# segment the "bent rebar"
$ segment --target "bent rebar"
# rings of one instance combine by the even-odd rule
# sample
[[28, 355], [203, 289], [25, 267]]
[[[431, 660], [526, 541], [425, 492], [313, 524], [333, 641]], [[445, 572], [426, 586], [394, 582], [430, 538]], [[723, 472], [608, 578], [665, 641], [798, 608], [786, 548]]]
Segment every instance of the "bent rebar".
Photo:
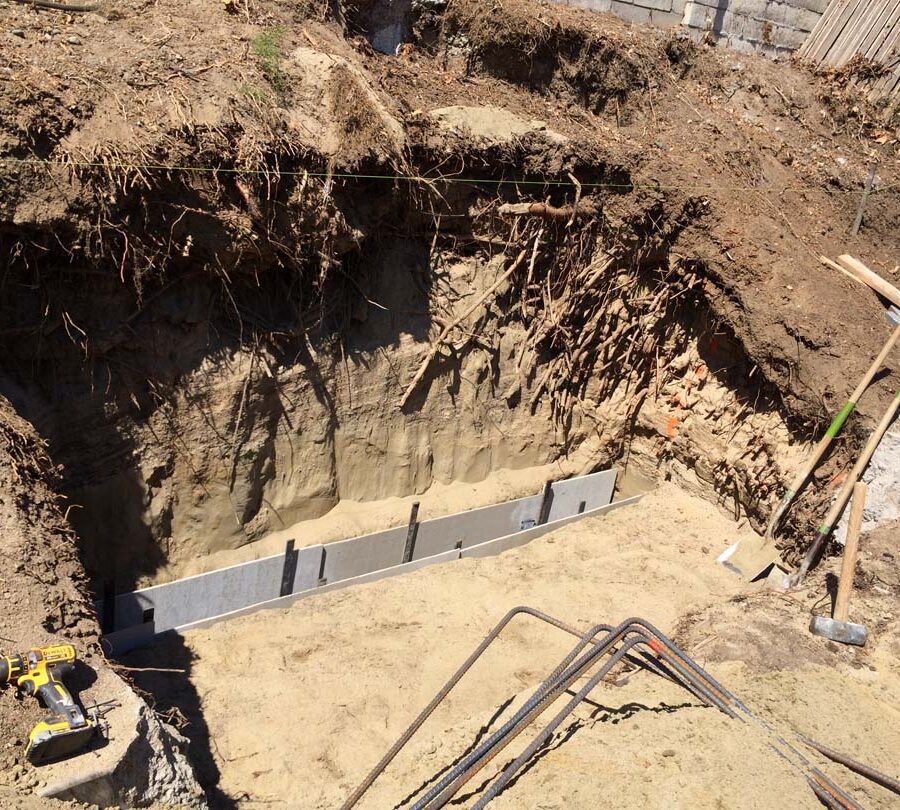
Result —
[[482, 810], [494, 798], [498, 795], [514, 776], [546, 742], [556, 729], [568, 716], [588, 695], [631, 648], [640, 643], [642, 639], [631, 639], [621, 646], [587, 683], [532, 741], [514, 761], [503, 770], [499, 777], [473, 806], [471, 810]]
[[900, 795], [900, 780], [882, 773], [869, 766], [803, 735], [798, 735], [798, 739], [809, 747], [823, 755], [827, 758], [846, 767], [862, 776], [896, 794]]
[[[357, 803], [415, 733], [509, 623], [516, 615], [529, 615], [581, 639], [583, 634], [570, 625], [533, 608], [525, 606], [519, 606], [512, 609], [505, 615], [437, 693], [430, 703], [426, 706], [343, 804], [340, 810], [351, 810]], [[611, 629], [607, 624], [598, 627]]]
[[607, 652], [628, 633], [638, 633], [654, 654], [665, 656], [666, 662], [688, 681], [693, 680], [694, 692], [710, 705], [714, 706], [733, 718], [738, 717], [716, 690], [692, 677], [677, 658], [686, 659], [683, 653], [654, 628], [642, 620], [631, 617], [609, 631], [602, 641], [576, 661], [571, 663], [588, 642], [590, 630], [509, 721], [457, 764], [413, 806], [412, 810], [436, 810], [446, 804], [459, 788], [464, 784], [551, 704], [579, 677], [587, 672], [599, 658]]
[[[708, 704], [736, 719], [748, 718], [767, 734], [771, 748], [793, 767], [801, 771], [816, 794], [827, 806], [841, 810], [861, 810], [860, 805], [820, 771], [768, 723], [752, 713], [748, 707], [653, 626], [641, 618], [631, 618], [614, 628], [602, 623], [583, 634], [565, 623], [539, 611], [524, 606], [515, 608], [507, 613], [413, 722], [343, 805], [341, 810], [350, 810], [441, 702], [516, 615], [531, 615], [576, 637], [580, 640], [506, 723], [452, 766], [413, 806], [413, 810], [437, 810], [445, 805], [471, 777], [488, 763], [580, 678], [588, 673], [603, 656], [612, 654], [604, 665], [525, 750], [508, 766], [475, 807], [482, 808], [506, 786], [515, 774], [550, 736], [562, 721], [609, 673], [615, 665], [625, 658], [674, 681]], [[653, 655], [647, 662], [633, 659], [629, 653], [638, 645], [646, 646]], [[850, 759], [855, 764], [889, 781], [888, 777]], [[593, 648], [578, 656], [588, 645]]]

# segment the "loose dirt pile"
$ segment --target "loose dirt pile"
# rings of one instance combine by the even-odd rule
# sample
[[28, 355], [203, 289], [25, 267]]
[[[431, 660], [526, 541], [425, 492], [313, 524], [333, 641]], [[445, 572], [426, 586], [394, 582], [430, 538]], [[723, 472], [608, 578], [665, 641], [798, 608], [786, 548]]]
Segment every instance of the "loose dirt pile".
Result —
[[[506, 610], [525, 603], [583, 627], [638, 614], [670, 634], [757, 713], [803, 731], [891, 773], [897, 767], [893, 753], [900, 745], [900, 684], [894, 663], [900, 637], [896, 598], [900, 590], [895, 567], [880, 562], [885, 541], [865, 537], [862, 569], [890, 576], [882, 595], [869, 589], [856, 609], [869, 620], [884, 615], [866, 650], [845, 650], [807, 634], [808, 608], [821, 595], [817, 582], [807, 595], [785, 596], [768, 592], [764, 586], [745, 586], [714, 561], [716, 554], [744, 533], [707, 503], [668, 484], [633, 507], [575, 524], [501, 556], [436, 566], [416, 573], [301, 601], [288, 610], [265, 612], [227, 622], [132, 656], [135, 665], [170, 662], [188, 669], [188, 679], [139, 672], [139, 682], [154, 692], [160, 704], [188, 707], [186, 731], [203, 754], [201, 775], [227, 804], [332, 808], [337, 807]], [[498, 807], [593, 807], [611, 800], [623, 807], [819, 807], [807, 785], [743, 724], [700, 705], [692, 696], [655, 676], [636, 671], [600, 688], [496, 803]], [[571, 638], [525, 617], [514, 622], [484, 659], [452, 693], [362, 802], [363, 807], [395, 807], [458, 756], [475, 738], [497, 729], [571, 645]], [[823, 769], [853, 791], [866, 807], [891, 807], [891, 795], [824, 762]], [[498, 768], [513, 758], [530, 738], [527, 734], [498, 759]], [[247, 675], [264, 671], [265, 688], [254, 688]], [[466, 788], [482, 784], [497, 768], [491, 766]]]

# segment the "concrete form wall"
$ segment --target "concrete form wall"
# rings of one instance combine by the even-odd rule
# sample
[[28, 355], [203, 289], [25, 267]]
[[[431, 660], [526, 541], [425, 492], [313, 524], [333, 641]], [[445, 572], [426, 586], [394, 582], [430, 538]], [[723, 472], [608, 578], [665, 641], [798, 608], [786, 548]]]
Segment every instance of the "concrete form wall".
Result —
[[699, 38], [706, 33], [716, 41], [742, 52], [758, 51], [774, 56], [788, 54], [800, 47], [825, 11], [830, 0], [565, 0], [570, 4], [598, 11], [610, 12], [628, 21], [670, 27], [682, 25]]
[[410, 563], [402, 564], [408, 527], [402, 527], [331, 544], [306, 547], [293, 551], [288, 567], [284, 553], [116, 596], [111, 624], [103, 642], [110, 656], [147, 643], [162, 633], [199, 626], [218, 619], [281, 604], [306, 595], [371, 580], [442, 561], [496, 553], [610, 505], [616, 478], [615, 469], [554, 483], [550, 490], [546, 524], [538, 525], [543, 498], [537, 495], [419, 523]]

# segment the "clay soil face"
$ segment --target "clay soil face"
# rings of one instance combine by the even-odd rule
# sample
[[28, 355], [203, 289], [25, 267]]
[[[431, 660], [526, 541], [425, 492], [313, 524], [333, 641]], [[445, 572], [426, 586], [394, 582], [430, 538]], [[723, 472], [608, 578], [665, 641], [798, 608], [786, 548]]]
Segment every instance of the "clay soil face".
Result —
[[[466, 560], [301, 601], [288, 610], [260, 613], [191, 633], [176, 642], [133, 654], [134, 665], [187, 662], [188, 682], [169, 674], [137, 673], [139, 683], [153, 691], [160, 705], [194, 706], [186, 729], [206, 766], [202, 774], [221, 805], [332, 808], [338, 806], [493, 625], [514, 605], [528, 604], [581, 627], [643, 616], [670, 634], [755, 712], [784, 729], [795, 728], [888, 772], [895, 771], [900, 741], [900, 682], [893, 664], [899, 642], [895, 576], [885, 596], [866, 592], [865, 614], [885, 617], [865, 651], [840, 648], [807, 634], [808, 608], [821, 596], [820, 583], [811, 583], [809, 594], [787, 596], [744, 584], [716, 563], [714, 556], [745, 533], [707, 503], [666, 485], [633, 507], [581, 522], [495, 558]], [[779, 759], [749, 725], [728, 718], [667, 681], [636, 670], [601, 685], [530, 763], [525, 774], [496, 800], [496, 807], [591, 808], [610, 803], [627, 807], [756, 808], [820, 806], [799, 773]], [[515, 621], [419, 732], [359, 805], [378, 809], [409, 804], [410, 796], [464, 751], [475, 738], [499, 727], [571, 646], [572, 638], [525, 617]], [[890, 808], [891, 795], [812, 755], [812, 759], [868, 807]], [[459, 793], [471, 804], [478, 788], [532, 738], [529, 731]], [[883, 539], [866, 549], [862, 565], [890, 577], [881, 560]]]

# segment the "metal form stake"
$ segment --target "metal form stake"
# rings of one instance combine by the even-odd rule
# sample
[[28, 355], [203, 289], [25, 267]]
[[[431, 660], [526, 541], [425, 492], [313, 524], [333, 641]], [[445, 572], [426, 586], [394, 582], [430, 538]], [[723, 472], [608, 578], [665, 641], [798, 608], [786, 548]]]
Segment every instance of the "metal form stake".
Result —
[[868, 196], [871, 192], [876, 174], [877, 164], [872, 162], [867, 181], [863, 193], [855, 221], [851, 230], [852, 235], [857, 235], [861, 226]]
[[548, 520], [553, 498], [552, 487], [553, 482], [550, 480], [546, 481], [543, 491], [538, 521], [538, 525], [544, 525]]
[[294, 549], [295, 541], [291, 539], [286, 542], [284, 557], [284, 561], [279, 596], [287, 596], [293, 593], [294, 583], [298, 562], [299, 552]]
[[409, 519], [407, 535], [402, 560], [403, 564], [410, 562], [413, 554], [419, 525], [418, 520], [419, 502], [413, 502]]

